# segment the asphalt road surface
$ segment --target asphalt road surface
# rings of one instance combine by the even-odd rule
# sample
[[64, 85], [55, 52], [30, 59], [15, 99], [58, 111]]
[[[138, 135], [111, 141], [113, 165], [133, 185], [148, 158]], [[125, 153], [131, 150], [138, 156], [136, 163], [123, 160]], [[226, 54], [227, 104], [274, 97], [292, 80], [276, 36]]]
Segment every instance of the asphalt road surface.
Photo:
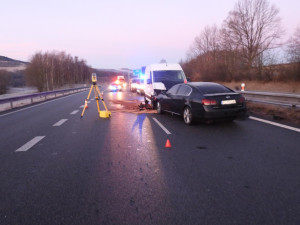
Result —
[[[168, 224], [231, 225], [235, 224], [300, 225], [300, 130], [291, 130], [251, 119], [207, 125], [200, 123], [193, 126], [186, 126], [180, 117], [167, 115], [159, 115], [153, 112], [132, 113], [124, 110], [120, 104], [115, 104], [113, 100], [123, 101], [142, 100], [137, 94], [124, 91], [120, 93], [104, 92], [104, 99], [112, 113], [111, 118], [99, 118], [95, 100], [91, 100], [82, 120], [80, 116], [87, 92], [80, 93], [50, 101], [7, 114], [0, 115], [0, 225], [79, 225], [102, 224]], [[165, 148], [166, 140], [170, 140], [171, 148]]]

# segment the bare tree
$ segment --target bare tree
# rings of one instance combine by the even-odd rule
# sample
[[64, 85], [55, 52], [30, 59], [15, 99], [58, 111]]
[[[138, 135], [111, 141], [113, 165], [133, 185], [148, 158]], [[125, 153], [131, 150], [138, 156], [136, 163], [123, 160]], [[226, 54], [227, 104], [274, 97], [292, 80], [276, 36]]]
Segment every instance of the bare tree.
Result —
[[299, 24], [295, 31], [292, 37], [291, 36], [288, 42], [288, 46], [287, 50], [289, 61], [294, 63], [296, 62], [300, 62], [300, 26]]
[[87, 81], [90, 76], [90, 68], [86, 64], [85, 60], [80, 60], [76, 56], [74, 60], [70, 55], [68, 55], [64, 52], [54, 52], [50, 53], [48, 52], [44, 53], [37, 53], [31, 58], [30, 63], [27, 67], [26, 72], [26, 78], [29, 84], [37, 87], [39, 91], [50, 90], [61, 87], [66, 84], [83, 83]]
[[290, 65], [289, 71], [286, 72], [287, 76], [285, 76], [289, 79], [294, 80], [300, 80], [300, 25], [298, 25], [292, 37], [291, 36], [288, 42], [287, 51], [289, 62], [293, 64]]
[[280, 46], [279, 40], [283, 32], [281, 25], [281, 20], [279, 16], [278, 17], [279, 11], [275, 6], [270, 4], [267, 0], [239, 0], [236, 4], [233, 11], [230, 12], [225, 22], [226, 27], [229, 34], [230, 40], [236, 47], [239, 51], [246, 64], [248, 69], [254, 66], [255, 58], [260, 56], [265, 51], [269, 49], [275, 48]]
[[191, 58], [195, 58], [199, 56], [199, 55], [203, 55], [209, 52], [212, 52], [218, 50], [219, 43], [218, 42], [218, 29], [216, 25], [212, 25], [214, 26], [206, 26], [202, 32], [195, 38], [194, 42], [190, 47], [188, 54], [190, 57]]
[[[205, 80], [209, 80], [216, 76], [220, 53], [220, 46], [219, 31], [216, 25], [206, 26], [200, 34], [196, 37], [187, 54], [188, 61], [194, 62], [190, 64], [196, 66], [194, 69], [193, 75], [196, 79]], [[187, 66], [184, 67], [187, 68]]]

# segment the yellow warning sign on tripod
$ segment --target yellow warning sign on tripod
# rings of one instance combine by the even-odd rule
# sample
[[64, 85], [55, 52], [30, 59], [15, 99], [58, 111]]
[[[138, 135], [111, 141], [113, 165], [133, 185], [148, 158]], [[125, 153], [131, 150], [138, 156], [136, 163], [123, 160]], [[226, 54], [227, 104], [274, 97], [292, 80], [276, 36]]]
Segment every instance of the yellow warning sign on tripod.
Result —
[[[94, 90], [95, 97], [96, 103], [97, 101], [97, 105], [99, 116], [99, 117], [104, 118], [109, 118], [111, 116], [111, 112], [109, 111], [108, 110], [98, 86], [97, 85], [97, 78], [96, 73], [93, 73], [92, 76], [92, 83], [87, 99], [86, 98], [85, 102], [88, 102], [86, 101], [89, 100], [92, 90]], [[99, 104], [99, 100], [100, 98], [102, 102], [105, 109], [105, 111], [101, 111], [100, 108]], [[86, 104], [82, 111], [81, 118], [83, 117], [85, 111], [88, 107], [87, 108], [87, 103]]]

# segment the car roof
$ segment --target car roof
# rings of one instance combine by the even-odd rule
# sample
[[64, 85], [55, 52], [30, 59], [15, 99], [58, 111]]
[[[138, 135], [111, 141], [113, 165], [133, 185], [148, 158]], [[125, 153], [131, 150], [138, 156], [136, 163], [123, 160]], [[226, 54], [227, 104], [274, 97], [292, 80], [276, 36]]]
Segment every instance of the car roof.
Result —
[[214, 93], [229, 92], [233, 91], [227, 87], [217, 83], [211, 82], [189, 82], [185, 85], [188, 85], [195, 88], [201, 92], [204, 93]]

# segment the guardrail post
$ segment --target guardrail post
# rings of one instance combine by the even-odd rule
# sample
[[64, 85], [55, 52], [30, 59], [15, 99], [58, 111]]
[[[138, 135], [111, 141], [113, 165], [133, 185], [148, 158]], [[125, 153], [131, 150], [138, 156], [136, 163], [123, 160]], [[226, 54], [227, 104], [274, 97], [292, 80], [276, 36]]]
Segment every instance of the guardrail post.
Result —
[[10, 104], [12, 110], [13, 108], [13, 101], [10, 101]]

